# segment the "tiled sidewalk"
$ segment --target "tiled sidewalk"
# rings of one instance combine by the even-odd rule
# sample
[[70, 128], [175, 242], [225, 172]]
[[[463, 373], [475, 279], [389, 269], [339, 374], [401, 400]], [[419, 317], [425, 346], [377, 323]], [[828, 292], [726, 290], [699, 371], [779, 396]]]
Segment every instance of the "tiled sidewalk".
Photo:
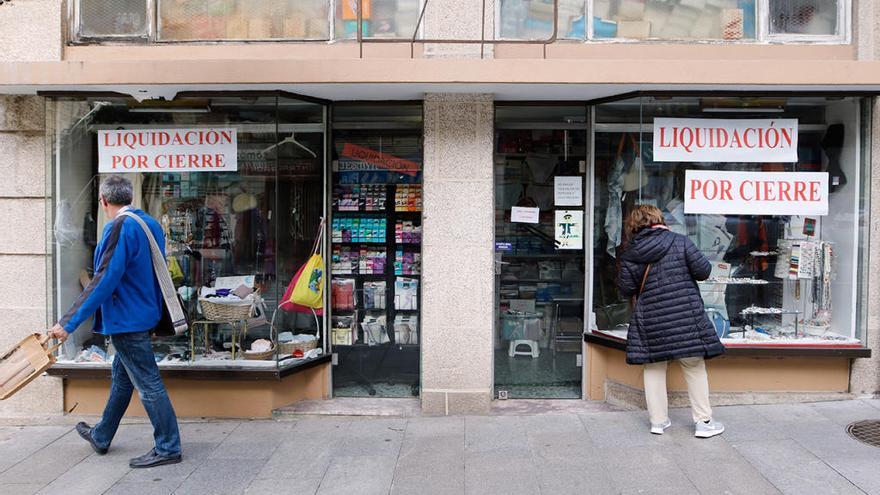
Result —
[[693, 438], [687, 410], [673, 410], [673, 426], [663, 437], [648, 434], [645, 412], [573, 412], [475, 417], [366, 418], [305, 416], [277, 421], [218, 421], [182, 424], [185, 460], [181, 464], [146, 470], [129, 470], [127, 460], [148, 450], [152, 442], [149, 424], [124, 425], [108, 456], [96, 456], [69, 426], [0, 427], [0, 491], [3, 495], [58, 494], [284, 494], [516, 494], [703, 493], [880, 494], [880, 448], [869, 447], [849, 438], [843, 429], [851, 420], [880, 419], [880, 401], [874, 399], [808, 404], [720, 407], [714, 413], [729, 429], [723, 436], [705, 440]]

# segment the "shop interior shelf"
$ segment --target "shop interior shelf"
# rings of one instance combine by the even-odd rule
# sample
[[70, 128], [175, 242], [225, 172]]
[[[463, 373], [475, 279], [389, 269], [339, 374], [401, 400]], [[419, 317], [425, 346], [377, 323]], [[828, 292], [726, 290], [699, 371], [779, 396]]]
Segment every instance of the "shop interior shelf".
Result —
[[521, 283], [583, 283], [585, 279], [567, 279], [557, 278], [539, 279], [541, 278], [534, 279], [514, 278], [508, 279], [502, 278], [500, 282]]

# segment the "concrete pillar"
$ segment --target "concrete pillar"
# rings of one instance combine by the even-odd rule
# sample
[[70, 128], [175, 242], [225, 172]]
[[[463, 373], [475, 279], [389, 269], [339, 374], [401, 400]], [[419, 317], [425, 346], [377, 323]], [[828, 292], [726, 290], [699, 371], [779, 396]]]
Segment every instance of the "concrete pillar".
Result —
[[[495, 38], [495, 0], [444, 0], [440, 2], [428, 2], [423, 22], [424, 39], [445, 40], [480, 40], [482, 27], [484, 40], [491, 40]], [[425, 48], [425, 56], [433, 58], [479, 58], [481, 54], [481, 44], [427, 44]], [[483, 46], [482, 54], [483, 58], [492, 58], [494, 53], [494, 45], [488, 44]], [[485, 7], [484, 22], [481, 22], [484, 1]]]
[[428, 94], [425, 99], [425, 141], [423, 250], [422, 409], [425, 414], [480, 414], [489, 412], [493, 393], [494, 186], [493, 181], [493, 96], [482, 94]]
[[873, 104], [872, 140], [871, 147], [871, 167], [870, 222], [869, 226], [870, 244], [871, 248], [868, 254], [868, 280], [866, 284], [868, 292], [868, 311], [867, 334], [865, 341], [866, 346], [872, 350], [872, 357], [867, 359], [858, 359], [854, 360], [851, 376], [850, 387], [852, 393], [863, 395], [875, 395], [880, 394], [880, 309], [880, 284], [880, 264], [876, 261], [880, 255], [874, 247], [880, 243], [880, 104], [875, 97]]
[[[47, 327], [47, 238], [46, 193], [45, 104], [43, 99], [35, 96], [0, 96], [0, 178], [0, 244], [0, 324], [0, 348], [5, 349], [30, 333], [44, 331]], [[60, 379], [41, 377], [7, 401], [0, 402], [0, 416], [32, 415], [36, 413], [62, 413], [62, 392]]]

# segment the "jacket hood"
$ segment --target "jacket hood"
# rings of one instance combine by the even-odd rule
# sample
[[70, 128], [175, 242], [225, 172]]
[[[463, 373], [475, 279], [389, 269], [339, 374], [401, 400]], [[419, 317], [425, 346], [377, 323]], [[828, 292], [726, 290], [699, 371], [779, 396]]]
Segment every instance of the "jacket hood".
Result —
[[631, 240], [629, 245], [623, 254], [623, 258], [629, 261], [643, 264], [654, 263], [663, 258], [671, 246], [677, 234], [663, 228], [646, 228], [641, 231]]

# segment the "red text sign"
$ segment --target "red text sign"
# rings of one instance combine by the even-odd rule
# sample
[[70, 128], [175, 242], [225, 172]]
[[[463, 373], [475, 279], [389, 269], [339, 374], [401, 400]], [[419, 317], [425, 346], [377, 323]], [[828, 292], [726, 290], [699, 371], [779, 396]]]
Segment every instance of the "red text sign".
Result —
[[99, 173], [163, 172], [228, 172], [237, 170], [237, 136], [235, 128], [190, 128], [186, 129], [144, 129], [99, 131], [98, 138], [99, 164]]
[[824, 172], [742, 172], [699, 170], [687, 170], [685, 180], [685, 214], [804, 215], [819, 216], [828, 214], [828, 174]]
[[654, 123], [653, 146], [653, 162], [702, 162], [797, 163], [798, 123], [797, 119], [697, 119], [655, 118]]

